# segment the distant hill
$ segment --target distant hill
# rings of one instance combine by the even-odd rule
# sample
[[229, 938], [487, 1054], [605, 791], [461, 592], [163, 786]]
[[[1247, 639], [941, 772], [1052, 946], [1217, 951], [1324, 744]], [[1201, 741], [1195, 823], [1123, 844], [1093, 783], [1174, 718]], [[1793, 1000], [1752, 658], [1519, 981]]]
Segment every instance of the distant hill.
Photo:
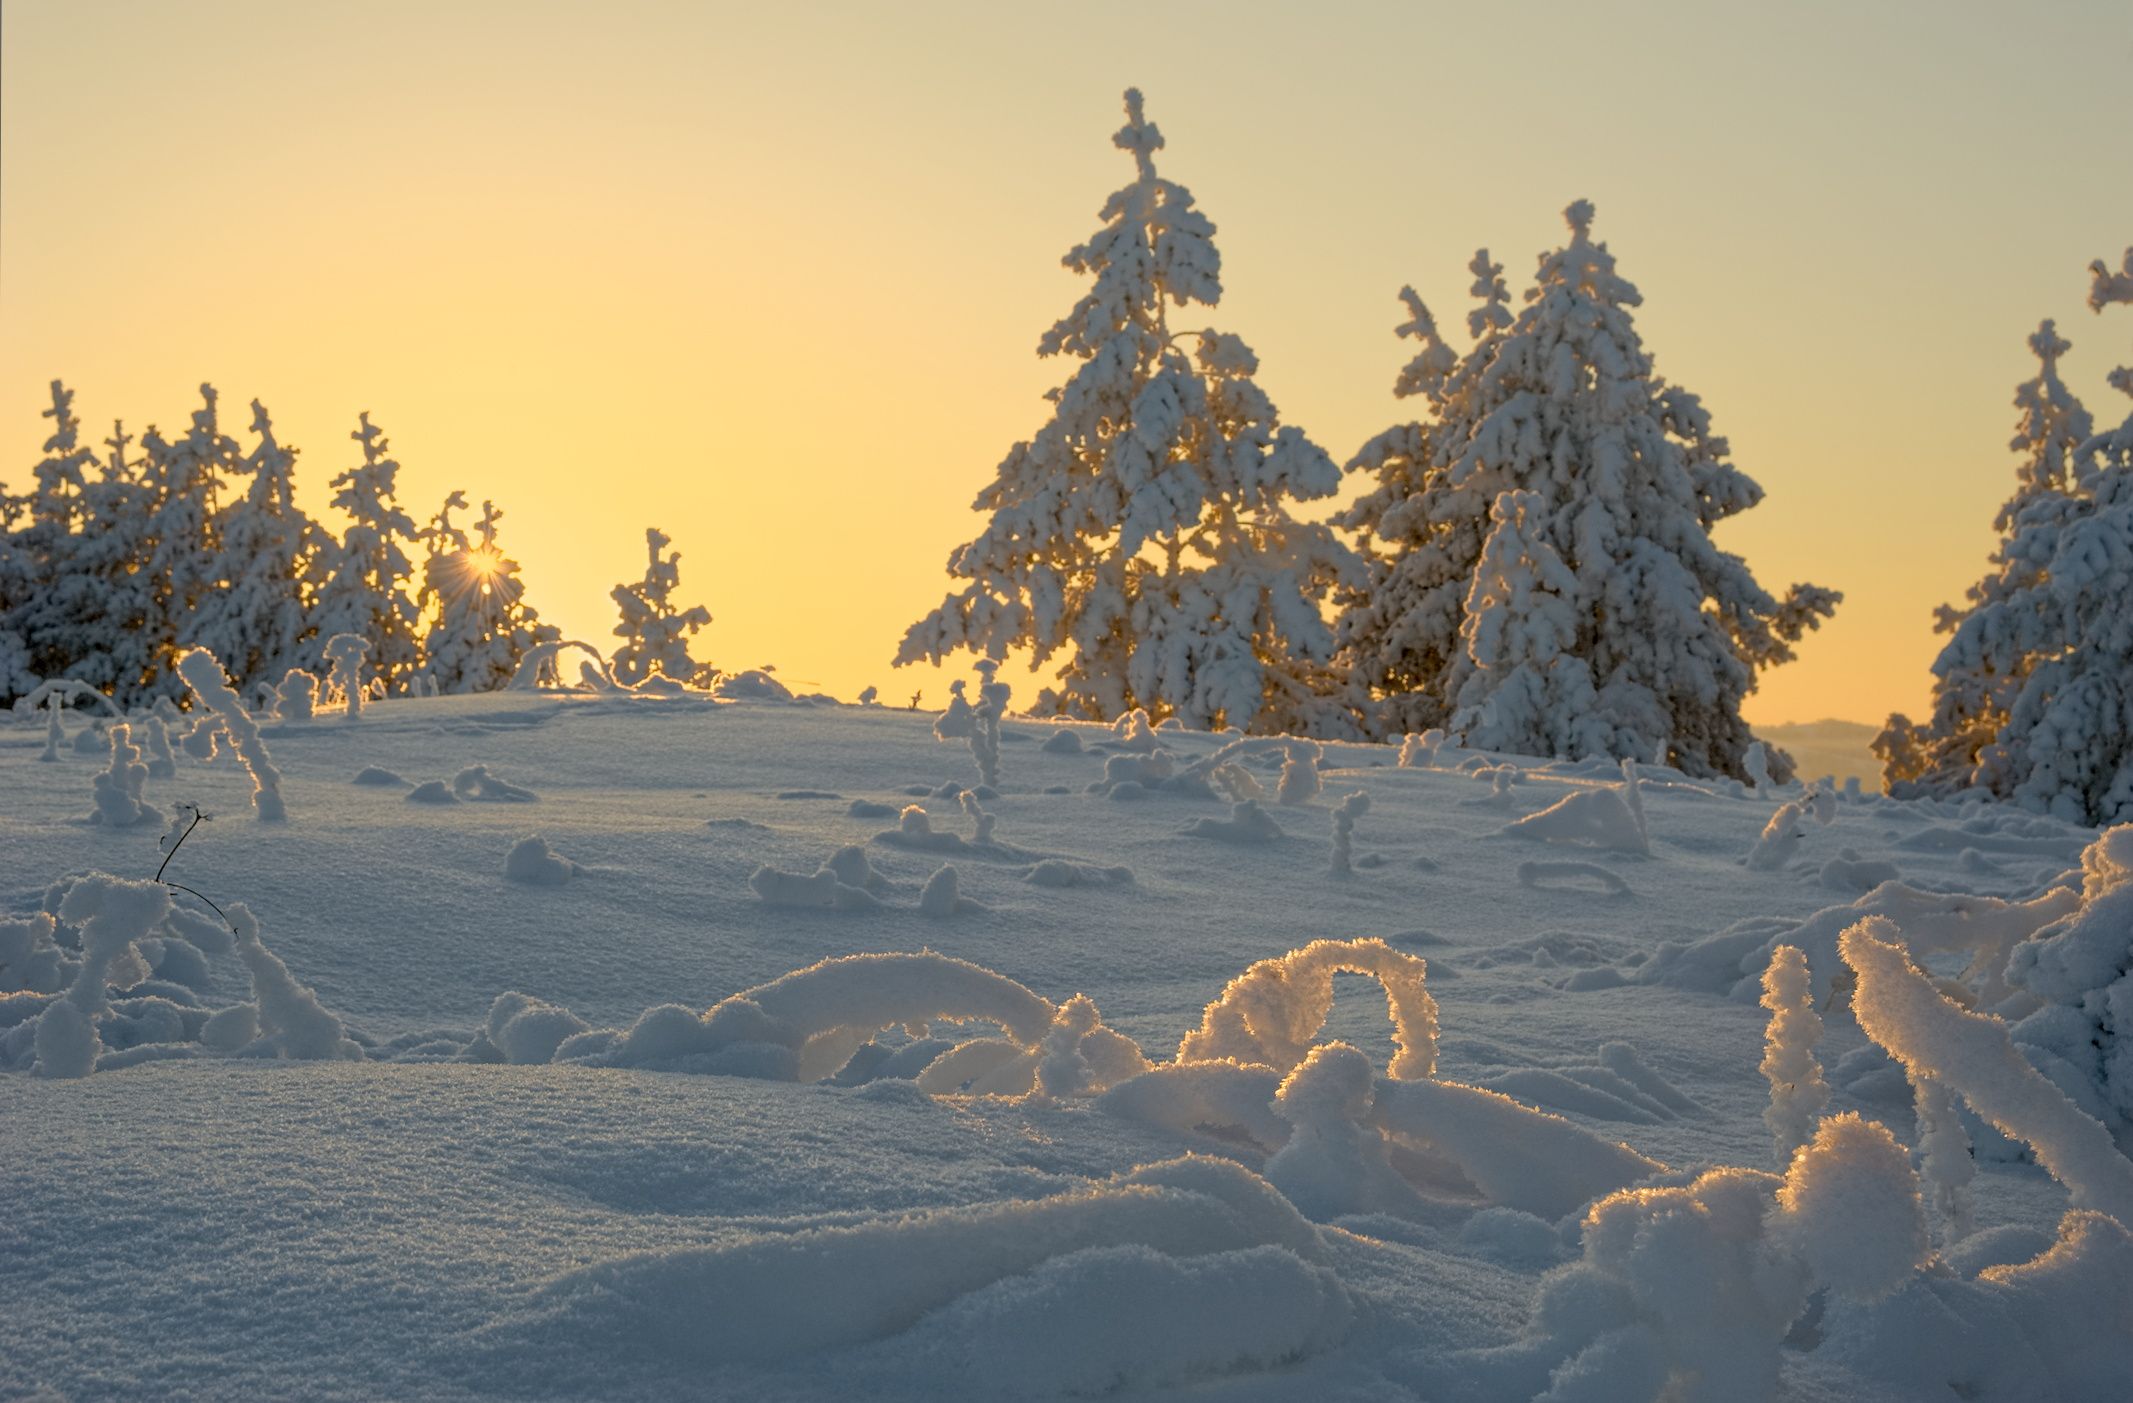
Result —
[[1869, 744], [1879, 728], [1869, 724], [1827, 718], [1817, 722], [1754, 726], [1755, 735], [1791, 753], [1801, 778], [1811, 780], [1830, 774], [1840, 781], [1856, 776], [1869, 791], [1879, 788], [1880, 765]]

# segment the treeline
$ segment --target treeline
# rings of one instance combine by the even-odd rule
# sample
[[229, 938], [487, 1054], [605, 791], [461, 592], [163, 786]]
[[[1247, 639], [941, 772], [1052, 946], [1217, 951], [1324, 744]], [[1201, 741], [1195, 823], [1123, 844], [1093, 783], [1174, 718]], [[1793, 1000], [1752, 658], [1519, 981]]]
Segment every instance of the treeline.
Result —
[[321, 649], [334, 634], [354, 634], [369, 643], [369, 671], [386, 693], [483, 691], [503, 685], [532, 646], [558, 637], [526, 601], [518, 567], [498, 544], [499, 511], [490, 501], [469, 521], [465, 496], [455, 491], [420, 525], [399, 501], [388, 441], [365, 413], [352, 433], [360, 459], [332, 480], [332, 502], [350, 521], [338, 535], [297, 507], [292, 489], [298, 449], [279, 441], [265, 406], [252, 401], [249, 446], [225, 430], [217, 392], [208, 384], [184, 434], [168, 438], [151, 426], [135, 439], [117, 422], [100, 450], [84, 441], [71, 390], [51, 383], [51, 431], [26, 491], [0, 495], [0, 705], [55, 677], [84, 681], [127, 709], [185, 693], [174, 659], [192, 646], [208, 649], [247, 696], [293, 669], [322, 672]]

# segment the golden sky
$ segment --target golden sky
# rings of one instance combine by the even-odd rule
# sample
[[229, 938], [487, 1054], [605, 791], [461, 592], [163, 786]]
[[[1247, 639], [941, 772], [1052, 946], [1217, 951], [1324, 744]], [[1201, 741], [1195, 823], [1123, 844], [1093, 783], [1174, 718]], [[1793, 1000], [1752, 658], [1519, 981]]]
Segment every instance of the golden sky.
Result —
[[1518, 291], [1578, 196], [1647, 300], [1637, 319], [1662, 373], [1699, 392], [1767, 501], [1720, 532], [1772, 588], [1806, 578], [1847, 592], [1840, 613], [1749, 701], [1751, 720], [1877, 719], [1925, 699], [1932, 607], [1976, 578], [2011, 479], [2012, 388], [2033, 368], [2023, 338], [2046, 315], [2074, 342], [2068, 378], [2102, 419], [2123, 411], [2102, 377], [2130, 357], [2128, 326], [2085, 311], [2085, 264], [2133, 241], [2124, 138], [2133, 69], [2133, 13], [2119, 0], [2030, 4], [1074, 4], [284, 3], [7, 0], [0, 33], [0, 481], [27, 482], [50, 378], [64, 377], [98, 440], [112, 417], [182, 428], [204, 378], [222, 390], [234, 429], [256, 396], [302, 453], [299, 493], [319, 511], [361, 409], [390, 435], [418, 521], [453, 487], [505, 508], [502, 536], [544, 617], [597, 642], [615, 621], [607, 589], [642, 572], [644, 526], [658, 524], [683, 552], [683, 596], [715, 614], [698, 656], [840, 693], [943, 694], [945, 678], [887, 666], [903, 628], [940, 600], [947, 552], [977, 528], [967, 506], [1010, 444], [1038, 427], [1063, 368], [1032, 351], [1081, 286], [1058, 262], [1132, 167], [1109, 143], [1124, 86], [1141, 85], [1169, 144], [1159, 163], [1217, 223], [1227, 295], [1209, 321], [1250, 341], [1282, 413], [1341, 459], [1405, 411], [1393, 398], [1399, 285], [1412, 281], [1448, 329], [1463, 326], [1470, 251], [1488, 245]]

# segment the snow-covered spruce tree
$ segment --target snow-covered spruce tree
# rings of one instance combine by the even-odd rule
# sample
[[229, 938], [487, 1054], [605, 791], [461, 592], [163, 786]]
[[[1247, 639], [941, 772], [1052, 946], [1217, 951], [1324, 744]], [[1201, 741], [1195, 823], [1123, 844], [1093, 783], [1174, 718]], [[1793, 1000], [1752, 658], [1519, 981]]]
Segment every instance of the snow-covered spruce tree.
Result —
[[[2059, 376], [2058, 361], [2071, 347], [2048, 318], [2027, 341], [2039, 362], [2038, 374], [2016, 389], [2017, 429], [2008, 447], [2019, 456], [2015, 490], [1994, 519], [2002, 538], [1992, 553], [1986, 574], [1968, 589], [1965, 607], [1943, 605], [1936, 612], [1936, 631], [1953, 634], [1977, 611], [2017, 598], [2036, 586], [2049, 558], [2044, 551], [2073, 507], [2074, 461], [2094, 433], [2090, 415]], [[1884, 780], [1908, 793], [1948, 793], [1967, 785], [1980, 752], [1996, 738], [2032, 658], [2015, 657], [2011, 671], [1995, 671], [1983, 654], [1949, 644], [1935, 661], [1931, 719], [1921, 724], [1893, 714], [1873, 746], [1884, 762]]]
[[[1994, 558], [1997, 568], [1954, 622], [1952, 636], [1936, 660], [1935, 716], [1922, 727], [1895, 716], [1876, 744], [1892, 794], [1941, 794], [1972, 787], [2069, 821], [2097, 825], [2133, 820], [2133, 614], [2125, 605], [2133, 596], [2133, 414], [2113, 429], [2090, 434], [2073, 449], [2064, 487], [2040, 486], [2021, 507]], [[2126, 251], [2122, 272], [2094, 263], [2089, 301], [2093, 310], [2133, 301], [2133, 249]], [[2047, 432], [2069, 436], [2080, 423], [2069, 395]], [[2121, 366], [2108, 377], [2113, 387], [2133, 396], [2133, 366]]]
[[73, 392], [56, 379], [50, 384], [51, 406], [41, 413], [55, 422], [43, 446], [44, 458], [34, 466], [32, 490], [19, 496], [0, 492], [0, 705], [31, 691], [44, 675], [62, 675], [77, 642], [55, 629], [51, 593], [73, 569], [72, 557], [84, 519], [89, 470], [96, 465], [94, 451], [79, 441], [79, 421], [72, 412]]
[[[1338, 524], [1359, 532], [1367, 559], [1367, 584], [1343, 593], [1339, 634], [1353, 698], [1385, 735], [1413, 734], [1442, 726], [1450, 714], [1441, 682], [1461, 646], [1460, 631], [1474, 563], [1479, 559], [1494, 503], [1439, 518], [1448, 494], [1431, 490], [1435, 467], [1434, 424], [1412, 422], [1392, 427], [1369, 441], [1346, 465], [1347, 472], [1370, 472], [1377, 484], [1337, 518]], [[1420, 349], [1395, 380], [1395, 397], [1421, 399], [1437, 415], [1469, 393], [1464, 382], [1488, 362], [1488, 351], [1513, 320], [1501, 267], [1484, 247], [1468, 264], [1479, 305], [1469, 313], [1469, 329], [1477, 344], [1463, 360], [1443, 341], [1430, 310], [1410, 286], [1399, 293], [1409, 315], [1394, 334], [1418, 341]], [[1463, 509], [1476, 503], [1457, 499]]]
[[297, 663], [308, 630], [303, 586], [321, 532], [293, 502], [292, 477], [297, 450], [279, 444], [264, 406], [254, 399], [252, 429], [260, 441], [241, 466], [251, 477], [245, 495], [222, 509], [217, 524], [218, 551], [211, 570], [220, 584], [179, 627], [179, 645], [204, 647], [220, 662], [240, 693], [249, 694], [262, 682], [278, 682]]
[[1255, 732], [1355, 733], [1330, 665], [1335, 641], [1320, 608], [1337, 583], [1361, 581], [1359, 561], [1329, 528], [1292, 517], [1289, 501], [1330, 496], [1340, 483], [1334, 462], [1297, 429], [1279, 426], [1274, 405], [1252, 380], [1257, 358], [1237, 337], [1208, 330], [1172, 331], [1168, 306], [1215, 305], [1221, 293], [1213, 227], [1183, 187], [1158, 177], [1153, 160], [1164, 140], [1129, 90], [1126, 123], [1113, 142], [1135, 159], [1136, 179], [1105, 202], [1102, 229], [1066, 255], [1065, 265], [1094, 282], [1071, 312], [1040, 339], [1039, 354], [1078, 361], [1065, 383], [1049, 393], [1054, 415], [1030, 441], [1014, 445], [974, 504], [990, 518], [976, 539], [951, 554], [948, 573], [965, 584], [905, 634], [895, 662], [939, 661], [959, 648], [997, 659], [1027, 647], [1038, 665], [1065, 654], [1059, 685], [1042, 693], [1036, 710], [1108, 721], [1138, 708], [1204, 728], [1227, 724]]
[[637, 686], [656, 672], [682, 684], [695, 681], [702, 668], [689, 654], [688, 639], [711, 622], [712, 616], [703, 605], [677, 610], [672, 597], [679, 584], [679, 551], [662, 556], [661, 552], [672, 540], [656, 528], [647, 528], [648, 566], [642, 581], [614, 586], [611, 595], [620, 610], [620, 622], [612, 632], [623, 641], [609, 660], [613, 679], [627, 686]]
[[518, 563], [504, 555], [495, 540], [502, 513], [485, 500], [481, 520], [476, 524], [477, 542], [450, 521], [450, 512], [467, 507], [462, 493], [452, 492], [424, 536], [431, 552], [425, 567], [424, 604], [434, 611], [424, 647], [423, 668], [445, 694], [493, 691], [507, 685], [525, 654], [538, 644], [560, 639], [559, 630], [539, 622], [536, 611], [526, 603]]
[[418, 538], [416, 524], [398, 504], [395, 489], [399, 464], [387, 454], [389, 442], [364, 412], [351, 436], [361, 447], [364, 462], [333, 479], [333, 504], [351, 519], [340, 541], [323, 546], [314, 556], [310, 639], [305, 660], [315, 670], [323, 641], [339, 633], [352, 633], [370, 642], [370, 665], [390, 694], [403, 691], [420, 664], [419, 628], [422, 614], [408, 592], [414, 570], [405, 546]]
[[132, 438], [115, 427], [110, 458], [100, 465], [79, 441], [79, 425], [71, 413], [72, 394], [55, 383], [53, 408], [44, 412], [56, 422], [36, 472], [37, 488], [19, 501], [19, 517], [0, 563], [0, 652], [1, 670], [42, 678], [66, 677], [89, 684], [126, 707], [144, 700], [143, 684], [154, 656], [156, 636], [150, 628], [155, 579], [144, 566], [152, 551], [150, 490], [125, 453]]
[[240, 446], [219, 428], [218, 392], [209, 383], [201, 384], [202, 408], [193, 411], [188, 433], [172, 444], [152, 426], [143, 434], [143, 479], [149, 502], [147, 575], [150, 593], [147, 627], [150, 656], [144, 684], [145, 696], [182, 698], [188, 690], [173, 670], [181, 635], [221, 583], [215, 571], [221, 552], [218, 500], [223, 476], [238, 469], [243, 457]]
[[1427, 310], [1411, 295], [1407, 332], [1425, 345], [1401, 385], [1431, 402], [1433, 420], [1380, 435], [1354, 463], [1377, 470], [1380, 487], [1344, 519], [1374, 543], [1376, 598], [1353, 602], [1342, 637], [1370, 686], [1389, 695], [1387, 729], [1412, 729], [1437, 719], [1466, 744], [1510, 743], [1569, 758], [1604, 756], [1663, 761], [1696, 776], [1739, 775], [1752, 738], [1739, 710], [1758, 670], [1790, 659], [1792, 643], [1834, 609], [1840, 595], [1815, 585], [1795, 585], [1781, 601], [1759, 585], [1745, 563], [1711, 541], [1712, 526], [1760, 501], [1762, 489], [1735, 468], [1696, 396], [1658, 377], [1630, 316], [1642, 298], [1590, 234], [1593, 206], [1580, 200], [1566, 210], [1570, 243], [1541, 257], [1534, 288], [1506, 327], [1500, 283], [1484, 253], [1472, 264], [1485, 303], [1472, 322], [1480, 341], [1462, 361], [1445, 354]]

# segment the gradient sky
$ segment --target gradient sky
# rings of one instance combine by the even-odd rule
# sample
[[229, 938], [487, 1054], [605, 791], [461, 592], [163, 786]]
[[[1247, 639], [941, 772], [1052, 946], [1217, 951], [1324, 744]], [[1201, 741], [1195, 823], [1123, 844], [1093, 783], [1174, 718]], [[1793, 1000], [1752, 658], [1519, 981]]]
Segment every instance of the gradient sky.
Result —
[[849, 695], [872, 682], [897, 701], [944, 678], [887, 666], [903, 627], [939, 602], [947, 551], [976, 530], [967, 506], [1010, 444], [1038, 427], [1064, 367], [1032, 352], [1081, 287], [1058, 263], [1132, 167], [1111, 145], [1122, 87], [1139, 84], [1169, 143], [1159, 165], [1216, 220], [1227, 295], [1208, 321], [1251, 342], [1282, 413], [1340, 458], [1397, 420], [1397, 288], [1412, 281], [1448, 328], [1464, 326], [1468, 255], [1488, 245], [1518, 292], [1576, 196], [1597, 202], [1597, 229], [1647, 298], [1637, 320], [1662, 373], [1699, 392], [1767, 501], [1720, 532], [1771, 587], [1806, 578], [1845, 590], [1841, 612], [1749, 701], [1751, 720], [1870, 719], [1924, 703], [1932, 608], [1977, 577], [2011, 478], [2012, 388], [2033, 369], [2023, 338], [2046, 315], [2074, 342], [2067, 375], [2100, 417], [2121, 411], [2103, 375], [2133, 355], [2133, 319], [2087, 313], [2085, 264], [2133, 241], [2125, 142], [2133, 12], [2122, 0], [2031, 4], [1103, 4], [225, 3], [8, 0], [0, 32], [0, 481], [26, 483], [43, 435], [46, 382], [63, 376], [99, 440], [113, 416], [180, 429], [205, 378], [233, 413], [258, 396], [300, 459], [300, 496], [319, 511], [361, 409], [390, 434], [410, 514], [425, 520], [448, 489], [496, 499], [535, 606], [574, 637], [608, 638], [613, 583], [642, 573], [644, 526], [657, 523], [683, 552], [683, 596], [715, 614], [697, 655]]

